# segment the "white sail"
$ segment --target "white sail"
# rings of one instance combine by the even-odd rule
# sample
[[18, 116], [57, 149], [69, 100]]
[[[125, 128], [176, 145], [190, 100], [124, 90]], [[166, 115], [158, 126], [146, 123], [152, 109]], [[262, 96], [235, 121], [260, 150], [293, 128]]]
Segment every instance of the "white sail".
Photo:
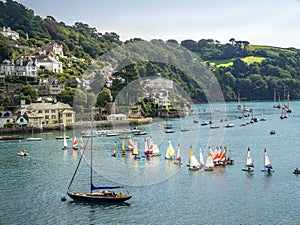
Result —
[[168, 143], [168, 147], [165, 158], [168, 159], [174, 159], [176, 157], [176, 153], [173, 146], [171, 142], [171, 140], [169, 140]]
[[264, 156], [265, 168], [273, 169], [272, 168], [272, 166], [267, 153], [266, 149], [264, 149]]
[[200, 167], [203, 167], [205, 165], [202, 151], [201, 146], [200, 148], [200, 154], [199, 152], [200, 158], [200, 162], [199, 160], [200, 163]]
[[251, 156], [250, 149], [251, 148], [248, 148], [247, 157], [246, 163], [246, 167], [254, 167], [253, 161]]
[[64, 148], [67, 148], [68, 146], [68, 145], [65, 134], [64, 135]]
[[80, 148], [84, 148], [83, 138], [81, 136], [80, 141]]
[[155, 144], [153, 144], [152, 153], [154, 155], [160, 155], [160, 151], [158, 146]]
[[211, 148], [208, 155], [208, 156], [206, 160], [205, 166], [206, 168], [210, 168], [214, 167], [213, 158], [212, 159], [213, 152], [212, 154]]
[[191, 147], [190, 149], [190, 157], [189, 161], [190, 167], [199, 167], [199, 163], [197, 159], [193, 153], [193, 151]]
[[181, 164], [181, 154], [180, 149], [180, 145], [179, 143], [177, 149], [176, 162], [174, 163], [178, 164]]

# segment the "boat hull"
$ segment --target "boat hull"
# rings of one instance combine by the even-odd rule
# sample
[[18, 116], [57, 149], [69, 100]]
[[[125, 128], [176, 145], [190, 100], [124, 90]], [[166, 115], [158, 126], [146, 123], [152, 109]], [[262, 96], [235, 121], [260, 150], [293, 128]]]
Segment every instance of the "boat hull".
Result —
[[255, 171], [251, 168], [252, 169], [247, 168], [243, 168], [242, 171], [251, 172]]
[[267, 168], [260, 170], [263, 172], [269, 173], [273, 173], [276, 172], [272, 169], [265, 169]]
[[192, 171], [197, 171], [201, 168], [197, 167], [189, 167], [189, 170]]
[[110, 196], [98, 195], [93, 193], [89, 193], [85, 194], [81, 193], [67, 192], [68, 196], [74, 200], [77, 201], [89, 202], [100, 203], [117, 203], [124, 202], [130, 199], [133, 196], [122, 195]]

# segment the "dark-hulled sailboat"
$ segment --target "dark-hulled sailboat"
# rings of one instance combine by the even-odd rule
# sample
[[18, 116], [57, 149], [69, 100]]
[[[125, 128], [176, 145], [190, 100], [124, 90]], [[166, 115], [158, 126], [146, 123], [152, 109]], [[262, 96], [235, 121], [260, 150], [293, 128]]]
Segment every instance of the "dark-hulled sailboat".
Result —
[[[86, 193], [79, 193], [73, 192], [69, 190], [78, 169], [81, 161], [83, 157], [87, 145], [86, 145], [80, 158], [79, 162], [69, 185], [67, 193], [69, 197], [73, 199], [73, 200], [87, 202], [108, 203], [116, 203], [123, 202], [128, 200], [132, 197], [128, 193], [126, 189], [124, 193], [115, 193], [114, 189], [121, 189], [124, 187], [120, 186], [101, 186], [99, 187], [94, 185], [92, 180], [93, 176], [93, 171], [92, 167], [93, 157], [92, 151], [93, 147], [93, 137], [91, 137], [90, 141], [91, 143], [90, 148], [91, 146], [90, 169], [90, 192]], [[93, 132], [93, 109], [92, 111], [92, 134]], [[100, 190], [98, 191], [95, 190]]]

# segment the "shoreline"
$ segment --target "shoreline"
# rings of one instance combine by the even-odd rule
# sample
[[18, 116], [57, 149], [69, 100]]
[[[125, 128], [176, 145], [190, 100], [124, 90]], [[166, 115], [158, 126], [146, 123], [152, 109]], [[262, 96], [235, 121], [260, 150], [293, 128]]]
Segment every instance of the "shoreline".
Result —
[[[133, 119], [126, 120], [120, 121], [109, 121], [105, 120], [101, 121], [93, 121], [95, 129], [111, 127], [135, 126], [141, 125], [148, 124], [152, 123], [153, 119], [152, 117], [145, 117], [147, 118]], [[72, 124], [67, 124], [67, 125], [56, 123], [58, 124], [45, 124], [44, 123], [43, 128], [37, 128], [35, 127], [33, 128], [34, 132], [41, 132], [57, 130], [61, 130], [82, 129], [86, 129], [91, 127], [91, 121], [79, 121]], [[0, 128], [0, 138], [2, 136], [1, 135], [10, 134], [24, 134], [32, 132], [32, 128], [30, 127], [13, 127], [9, 128]]]

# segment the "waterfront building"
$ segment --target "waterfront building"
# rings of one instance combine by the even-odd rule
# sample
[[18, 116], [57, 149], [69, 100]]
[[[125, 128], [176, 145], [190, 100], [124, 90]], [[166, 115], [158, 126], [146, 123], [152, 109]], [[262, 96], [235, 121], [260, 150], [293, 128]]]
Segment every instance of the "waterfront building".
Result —
[[13, 123], [13, 121], [14, 121], [12, 116], [12, 112], [8, 111], [0, 111], [0, 128], [7, 127], [5, 126], [9, 123]]
[[75, 113], [70, 105], [60, 102], [53, 103], [45, 102], [37, 103], [25, 104], [25, 101], [22, 100], [20, 105], [16, 112], [21, 114], [22, 115], [26, 113], [26, 114], [28, 118], [28, 126], [40, 127], [44, 124], [53, 124], [64, 123], [65, 125], [69, 125], [75, 123]]

